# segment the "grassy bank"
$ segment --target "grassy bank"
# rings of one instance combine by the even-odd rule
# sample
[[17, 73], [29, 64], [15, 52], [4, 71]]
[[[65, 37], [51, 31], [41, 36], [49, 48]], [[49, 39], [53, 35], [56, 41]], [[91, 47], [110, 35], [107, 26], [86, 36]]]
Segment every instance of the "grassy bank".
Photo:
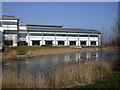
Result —
[[5, 53], [3, 53], [3, 57], [1, 58], [5, 59], [9, 59], [16, 58], [18, 54], [19, 55], [26, 55], [28, 57], [32, 57], [45, 55], [49, 55], [64, 54], [68, 53], [81, 52], [90, 52], [99, 51], [95, 49], [90, 48], [92, 49], [82, 48], [81, 50], [80, 48], [66, 47], [62, 47], [48, 46], [40, 46], [42, 47], [36, 46], [29, 46], [31, 47], [27, 46], [20, 46], [18, 47], [5, 47]]
[[120, 72], [114, 72], [112, 73], [106, 77], [101, 80], [96, 80], [98, 81], [94, 82], [94, 84], [87, 85], [83, 86], [77, 86], [72, 88], [120, 88]]
[[81, 60], [83, 61], [72, 62], [61, 64], [56, 67], [55, 68], [52, 72], [51, 71], [50, 77], [48, 80], [43, 74], [39, 72], [34, 75], [30, 72], [32, 71], [28, 69], [27, 68], [20, 72], [17, 71], [17, 69], [12, 67], [6, 68], [3, 71], [3, 80], [2, 84], [3, 88], [67, 88], [72, 87], [78, 85], [85, 85], [94, 83], [96, 80], [101, 79], [108, 75], [112, 73], [114, 67], [114, 63], [109, 61], [105, 61], [99, 60], [101, 61], [91, 60]]
[[5, 47], [5, 51], [2, 55], [4, 56], [1, 58], [6, 59], [10, 59], [17, 58], [17, 55], [26, 55], [28, 57], [32, 57], [45, 55], [49, 55], [64, 54], [68, 53], [81, 52], [94, 52], [99, 51], [97, 52], [106, 51], [115, 51], [119, 49], [116, 47], [104, 47], [99, 49], [93, 48], [79, 48], [67, 47], [63, 47], [49, 46], [40, 46], [42, 47], [38, 46], [20, 46], [18, 47]]

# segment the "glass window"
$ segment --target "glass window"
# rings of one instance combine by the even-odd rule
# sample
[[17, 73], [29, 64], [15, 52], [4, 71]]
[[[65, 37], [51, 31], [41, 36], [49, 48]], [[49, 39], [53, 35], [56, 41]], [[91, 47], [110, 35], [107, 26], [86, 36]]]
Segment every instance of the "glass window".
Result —
[[19, 33], [19, 37], [21, 37], [25, 38], [27, 35], [27, 33]]
[[96, 45], [96, 41], [91, 41], [91, 45]]
[[67, 34], [56, 34], [56, 36], [67, 36]]
[[17, 34], [17, 30], [4, 30], [4, 32], [2, 33], [7, 34]]
[[8, 45], [12, 46], [13, 45], [13, 41], [11, 40], [6, 40], [5, 39], [4, 44], [10, 46]]
[[89, 37], [98, 37], [98, 35], [89, 35]]
[[2, 25], [17, 25], [17, 22], [10, 22], [2, 21]]
[[68, 42], [71, 44], [68, 45], [75, 45], [76, 47], [76, 41], [72, 41]]
[[78, 35], [76, 34], [68, 34], [68, 36], [73, 37], [78, 37]]
[[79, 37], [88, 37], [88, 35], [79, 35]]
[[33, 42], [32, 40], [32, 45], [40, 45], [40, 41], [38, 40], [34, 40]]
[[86, 45], [86, 41], [80, 41], [81, 46], [82, 45]]
[[30, 33], [30, 36], [42, 36], [42, 33]]
[[58, 45], [64, 45], [64, 41], [58, 41]]
[[55, 34], [43, 34], [43, 36], [55, 36]]
[[50, 45], [51, 46], [52, 45], [52, 41], [45, 41], [45, 45]]

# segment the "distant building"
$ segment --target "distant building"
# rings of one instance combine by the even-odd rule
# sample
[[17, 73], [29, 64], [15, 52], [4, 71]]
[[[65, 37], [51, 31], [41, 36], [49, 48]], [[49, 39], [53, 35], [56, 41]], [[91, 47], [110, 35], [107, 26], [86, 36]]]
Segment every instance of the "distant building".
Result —
[[5, 45], [9, 45], [14, 46], [22, 45], [35, 46], [35, 45], [40, 46], [44, 45], [61, 46], [70, 46], [87, 47], [93, 47], [91, 46], [97, 47], [101, 45], [101, 32], [100, 32], [96, 30], [82, 29], [64, 28], [63, 27], [63, 26], [45, 25], [28, 25], [30, 24], [25, 25], [21, 25], [19, 24], [20, 18], [17, 18], [14, 16], [3, 15], [2, 20], [0, 20], [1, 26], [3, 30], [1, 30], [3, 33], [3, 37], [4, 37], [3, 41]]

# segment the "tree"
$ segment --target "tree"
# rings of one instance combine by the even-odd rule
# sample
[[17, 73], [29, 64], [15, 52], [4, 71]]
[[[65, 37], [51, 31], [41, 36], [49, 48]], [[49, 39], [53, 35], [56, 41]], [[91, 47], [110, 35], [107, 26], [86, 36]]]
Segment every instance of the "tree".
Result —
[[114, 26], [113, 29], [113, 37], [111, 43], [112, 45], [117, 46], [119, 47], [120, 45], [120, 25], [119, 21], [116, 21]]

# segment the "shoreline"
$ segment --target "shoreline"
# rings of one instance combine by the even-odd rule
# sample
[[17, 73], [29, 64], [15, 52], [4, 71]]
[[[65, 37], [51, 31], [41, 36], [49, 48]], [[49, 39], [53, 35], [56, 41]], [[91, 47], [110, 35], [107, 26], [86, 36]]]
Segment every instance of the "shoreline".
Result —
[[45, 48], [36, 47], [35, 48], [39, 48], [35, 50], [32, 50], [32, 48], [33, 48], [35, 47], [33, 47], [32, 46], [30, 50], [26, 51], [26, 53], [24, 54], [18, 54], [18, 51], [13, 49], [13, 48], [8, 52], [2, 53], [2, 60], [14, 59], [25, 58], [30, 58], [42, 56], [52, 55], [65, 54], [79, 52], [100, 52], [115, 51], [119, 49], [116, 47], [110, 47], [96, 48], [83, 48], [69, 47], [46, 47], [48, 48], [44, 47]]

